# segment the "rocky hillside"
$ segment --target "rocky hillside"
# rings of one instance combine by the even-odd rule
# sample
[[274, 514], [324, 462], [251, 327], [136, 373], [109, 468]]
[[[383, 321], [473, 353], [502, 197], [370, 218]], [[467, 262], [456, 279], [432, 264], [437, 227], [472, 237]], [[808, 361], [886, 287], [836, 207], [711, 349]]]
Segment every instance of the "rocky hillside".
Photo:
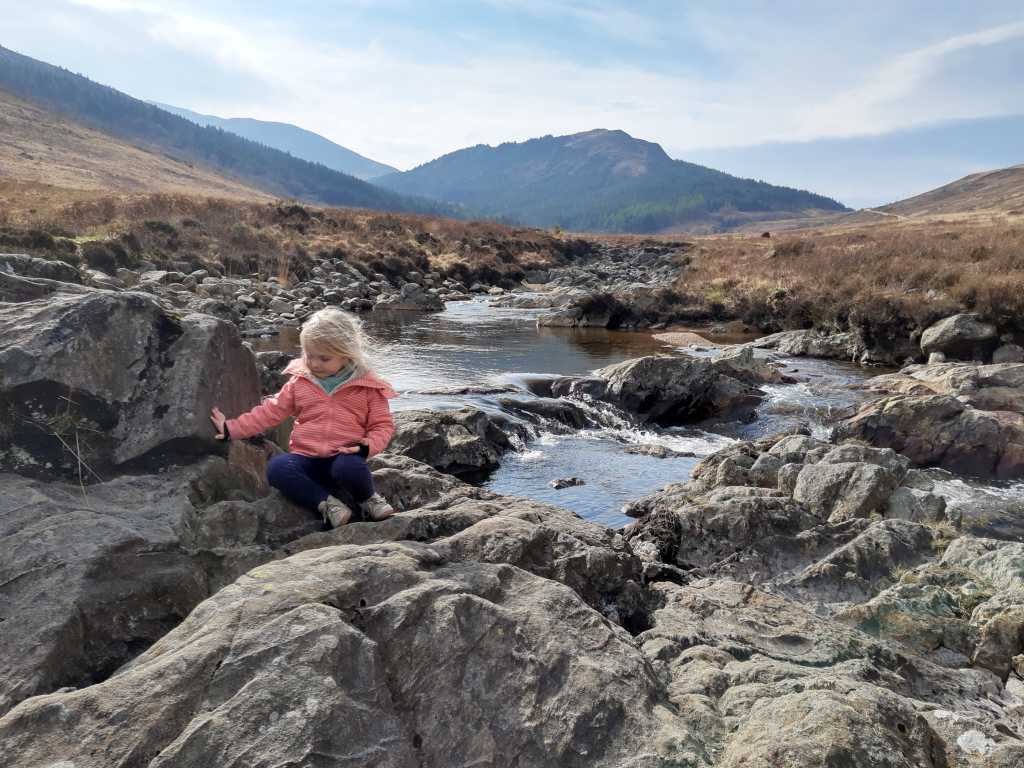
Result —
[[183, 108], [153, 102], [156, 106], [200, 125], [212, 126], [288, 153], [294, 156], [364, 180], [368, 180], [395, 172], [395, 168], [365, 157], [314, 132], [286, 123], [265, 121], [248, 118], [225, 118], [197, 113]]
[[459, 203], [483, 214], [537, 226], [560, 226], [566, 229], [621, 232], [652, 232], [675, 228], [726, 228], [753, 218], [778, 218], [812, 209], [843, 211], [843, 206], [833, 200], [810, 193], [732, 176], [714, 170], [670, 158], [658, 144], [635, 139], [622, 131], [596, 130], [567, 136], [551, 136], [493, 147], [481, 145], [451, 153], [407, 172], [380, 178], [377, 183], [399, 192]]

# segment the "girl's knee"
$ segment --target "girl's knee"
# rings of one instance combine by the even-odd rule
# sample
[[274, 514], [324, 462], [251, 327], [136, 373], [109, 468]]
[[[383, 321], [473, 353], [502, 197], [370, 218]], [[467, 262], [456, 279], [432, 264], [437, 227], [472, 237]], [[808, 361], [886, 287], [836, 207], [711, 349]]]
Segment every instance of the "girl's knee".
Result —
[[268, 463], [267, 470], [267, 479], [269, 484], [274, 487], [278, 487], [290, 477], [301, 471], [300, 460], [296, 455], [285, 453], [272, 457]]
[[331, 464], [331, 475], [336, 480], [341, 480], [347, 477], [369, 474], [369, 470], [364, 459], [356, 454], [341, 454], [335, 458]]

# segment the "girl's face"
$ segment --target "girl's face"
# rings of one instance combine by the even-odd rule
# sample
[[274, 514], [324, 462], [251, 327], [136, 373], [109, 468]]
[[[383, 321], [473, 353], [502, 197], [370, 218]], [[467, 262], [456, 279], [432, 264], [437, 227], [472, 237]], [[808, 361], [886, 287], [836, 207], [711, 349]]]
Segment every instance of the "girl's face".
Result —
[[303, 356], [306, 364], [311, 373], [318, 378], [324, 378], [335, 375], [349, 362], [349, 358], [337, 354], [327, 350], [312, 348], [304, 351]]

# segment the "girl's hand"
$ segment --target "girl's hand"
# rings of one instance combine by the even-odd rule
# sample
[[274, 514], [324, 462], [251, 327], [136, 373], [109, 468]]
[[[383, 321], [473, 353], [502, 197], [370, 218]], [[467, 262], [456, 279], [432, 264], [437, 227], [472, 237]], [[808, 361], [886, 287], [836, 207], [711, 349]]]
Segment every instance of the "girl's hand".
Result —
[[361, 446], [358, 443], [357, 445], [341, 447], [339, 450], [339, 453], [344, 454], [354, 454], [359, 452]]
[[215, 439], [221, 440], [225, 439], [225, 424], [227, 420], [225, 416], [218, 407], [214, 407], [211, 411], [211, 415], [210, 418], [216, 428], [217, 434], [215, 435]]

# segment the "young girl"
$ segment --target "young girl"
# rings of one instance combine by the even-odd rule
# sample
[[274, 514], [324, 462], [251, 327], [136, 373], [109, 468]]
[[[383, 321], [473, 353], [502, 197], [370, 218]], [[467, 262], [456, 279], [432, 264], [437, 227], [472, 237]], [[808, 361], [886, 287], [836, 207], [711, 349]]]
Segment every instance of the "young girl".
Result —
[[300, 335], [302, 357], [291, 361], [284, 371], [292, 377], [277, 394], [235, 419], [229, 419], [215, 406], [210, 414], [217, 431], [216, 439], [238, 439], [253, 436], [275, 426], [291, 416], [296, 416], [288, 452], [274, 457], [268, 464], [268, 483], [292, 501], [319, 512], [334, 528], [346, 524], [353, 515], [352, 509], [332, 493], [332, 488], [343, 487], [371, 520], [385, 520], [395, 511], [374, 489], [372, 477], [365, 459], [382, 451], [394, 435], [394, 427], [387, 400], [397, 396], [389, 384], [371, 373], [364, 352], [365, 339], [358, 319], [347, 313], [331, 307], [315, 313], [303, 326]]

